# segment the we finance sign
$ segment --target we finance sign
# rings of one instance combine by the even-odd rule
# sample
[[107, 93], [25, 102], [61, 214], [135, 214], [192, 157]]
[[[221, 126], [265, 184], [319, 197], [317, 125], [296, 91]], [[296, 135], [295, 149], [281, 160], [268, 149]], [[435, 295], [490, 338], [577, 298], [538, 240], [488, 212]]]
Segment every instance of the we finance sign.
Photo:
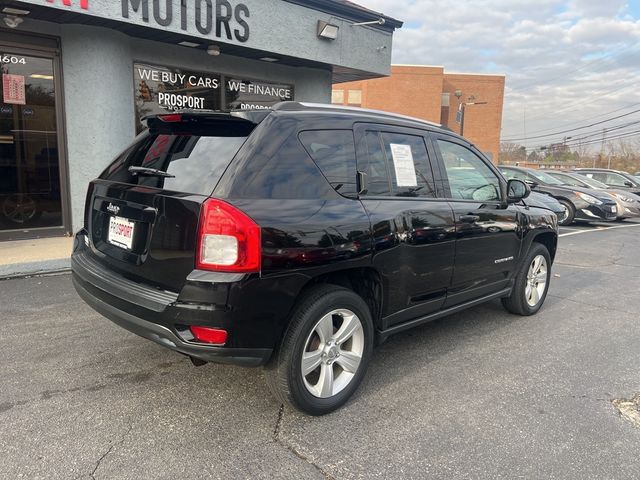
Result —
[[[111, 0], [107, 1], [89, 0], [38, 0], [60, 8], [64, 7], [104, 18], [112, 19], [120, 17], [128, 23], [159, 28], [176, 32], [183, 32], [191, 35], [204, 36], [225, 41], [245, 43], [249, 41], [251, 33], [250, 21], [251, 15], [249, 7], [244, 3], [231, 0]], [[37, 3], [28, 0], [27, 3]]]

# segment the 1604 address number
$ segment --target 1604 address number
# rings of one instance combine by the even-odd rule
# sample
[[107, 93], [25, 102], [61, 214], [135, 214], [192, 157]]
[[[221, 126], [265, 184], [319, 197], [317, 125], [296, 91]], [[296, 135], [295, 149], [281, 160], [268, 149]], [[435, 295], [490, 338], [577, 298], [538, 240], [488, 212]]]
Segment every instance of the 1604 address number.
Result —
[[0, 57], [0, 62], [4, 64], [19, 64], [26, 65], [26, 60], [24, 57], [20, 57], [5, 55], [4, 55]]

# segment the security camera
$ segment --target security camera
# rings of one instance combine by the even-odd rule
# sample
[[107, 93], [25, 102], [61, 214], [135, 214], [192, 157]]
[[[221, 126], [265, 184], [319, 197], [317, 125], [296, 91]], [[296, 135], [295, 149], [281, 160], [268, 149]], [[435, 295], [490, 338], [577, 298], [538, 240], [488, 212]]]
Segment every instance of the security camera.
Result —
[[21, 23], [23, 23], [24, 19], [18, 16], [12, 15], [6, 15], [4, 18], [4, 22], [6, 26], [13, 29], [18, 27]]
[[384, 18], [380, 18], [378, 21], [378, 24], [381, 25], [385, 25], [386, 21]]

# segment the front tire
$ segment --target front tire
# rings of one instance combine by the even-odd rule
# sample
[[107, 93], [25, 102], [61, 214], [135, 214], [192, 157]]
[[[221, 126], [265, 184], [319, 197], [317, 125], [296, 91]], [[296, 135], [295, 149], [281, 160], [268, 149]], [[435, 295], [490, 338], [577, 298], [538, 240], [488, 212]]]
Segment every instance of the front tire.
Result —
[[576, 213], [574, 205], [570, 202], [562, 199], [557, 201], [564, 207], [565, 211], [564, 215], [558, 217], [558, 224], [561, 226], [567, 226], [573, 223], [575, 218], [575, 213]]
[[506, 310], [512, 313], [524, 316], [529, 316], [538, 312], [542, 306], [546, 298], [550, 282], [551, 268], [551, 264], [549, 252], [544, 245], [537, 243], [533, 243], [531, 248], [516, 277], [514, 287], [510, 296], [501, 300]]
[[310, 415], [323, 415], [335, 410], [345, 404], [358, 387], [365, 375], [373, 348], [374, 329], [370, 311], [363, 299], [349, 289], [331, 285], [321, 285], [308, 290], [295, 309], [281, 344], [270, 363], [264, 368], [268, 387], [277, 398]]

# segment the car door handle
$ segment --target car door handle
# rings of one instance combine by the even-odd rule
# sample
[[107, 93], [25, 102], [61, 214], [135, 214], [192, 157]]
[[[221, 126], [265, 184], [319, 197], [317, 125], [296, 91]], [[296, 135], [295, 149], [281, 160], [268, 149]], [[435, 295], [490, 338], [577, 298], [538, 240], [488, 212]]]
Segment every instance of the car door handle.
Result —
[[459, 217], [459, 221], [463, 223], [474, 223], [480, 220], [480, 216], [476, 215], [462, 215]]

